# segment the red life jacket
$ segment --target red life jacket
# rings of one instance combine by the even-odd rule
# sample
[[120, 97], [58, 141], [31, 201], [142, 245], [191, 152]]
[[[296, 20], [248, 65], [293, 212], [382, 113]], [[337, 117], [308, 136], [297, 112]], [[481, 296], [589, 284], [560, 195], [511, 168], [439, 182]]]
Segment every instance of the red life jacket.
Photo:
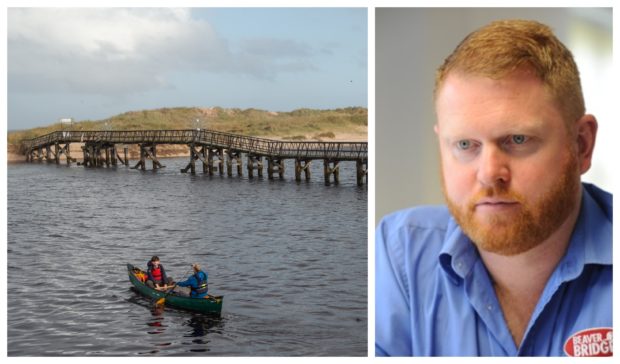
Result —
[[152, 268], [151, 273], [155, 281], [161, 281], [163, 280], [161, 266], [158, 266], [158, 268]]

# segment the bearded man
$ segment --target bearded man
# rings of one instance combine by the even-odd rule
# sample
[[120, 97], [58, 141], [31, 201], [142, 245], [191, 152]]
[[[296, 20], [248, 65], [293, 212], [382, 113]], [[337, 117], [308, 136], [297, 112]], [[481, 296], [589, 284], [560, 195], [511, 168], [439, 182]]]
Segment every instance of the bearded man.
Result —
[[571, 53], [545, 25], [533, 21], [507, 20], [491, 23], [466, 37], [437, 71], [435, 91], [436, 132], [441, 158], [442, 185], [447, 207], [419, 207], [397, 212], [385, 218], [376, 229], [376, 252], [375, 343], [376, 355], [417, 356], [596, 356], [612, 354], [612, 196], [594, 185], [581, 182], [581, 175], [590, 169], [598, 124], [594, 116], [586, 114], [578, 70]]

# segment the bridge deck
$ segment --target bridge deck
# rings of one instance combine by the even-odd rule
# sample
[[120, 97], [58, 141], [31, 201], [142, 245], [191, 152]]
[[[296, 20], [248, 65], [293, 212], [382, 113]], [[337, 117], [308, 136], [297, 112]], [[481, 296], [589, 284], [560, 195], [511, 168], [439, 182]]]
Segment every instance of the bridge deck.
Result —
[[25, 141], [21, 144], [25, 151], [43, 148], [60, 143], [79, 143], [94, 142], [114, 144], [181, 144], [206, 146], [212, 148], [221, 148], [261, 156], [281, 158], [312, 159], [359, 160], [367, 161], [368, 142], [303, 142], [281, 141], [207, 130], [134, 130], [132, 131], [58, 131]]

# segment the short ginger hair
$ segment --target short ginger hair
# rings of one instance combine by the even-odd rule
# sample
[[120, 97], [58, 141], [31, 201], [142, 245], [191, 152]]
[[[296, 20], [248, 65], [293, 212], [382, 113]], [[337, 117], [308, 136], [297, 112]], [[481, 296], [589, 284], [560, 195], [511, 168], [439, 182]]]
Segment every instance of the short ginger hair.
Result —
[[541, 80], [563, 116], [567, 127], [585, 114], [585, 107], [578, 69], [571, 52], [559, 40], [548, 26], [535, 21], [525, 20], [500, 20], [491, 23], [469, 34], [444, 61], [437, 71], [434, 94], [436, 99], [448, 74], [452, 72], [468, 75], [481, 76], [499, 80], [518, 70], [526, 70], [532, 72]]

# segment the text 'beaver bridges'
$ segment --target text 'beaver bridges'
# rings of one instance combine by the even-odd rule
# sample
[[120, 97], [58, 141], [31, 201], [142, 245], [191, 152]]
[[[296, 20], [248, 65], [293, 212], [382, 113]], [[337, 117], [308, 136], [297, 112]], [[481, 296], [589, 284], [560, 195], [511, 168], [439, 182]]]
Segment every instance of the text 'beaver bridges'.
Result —
[[[306, 142], [280, 141], [206, 130], [146, 130], [124, 131], [58, 131], [22, 142], [22, 148], [28, 161], [43, 161], [60, 163], [60, 158], [63, 153], [68, 164], [77, 160], [70, 155], [70, 143], [82, 143], [83, 159], [82, 165], [92, 167], [117, 165], [117, 158], [123, 165], [129, 165], [128, 154], [128, 146], [134, 144], [140, 147], [140, 159], [133, 168], [146, 169], [147, 159], [151, 159], [153, 169], [164, 168], [157, 157], [157, 145], [188, 145], [190, 157], [188, 165], [180, 171], [195, 173], [196, 161], [202, 162], [203, 172], [213, 175], [216, 170], [223, 176], [225, 164], [228, 176], [232, 176], [234, 166], [238, 175], [242, 175], [242, 155], [246, 155], [248, 176], [252, 178], [256, 169], [258, 176], [263, 176], [263, 162], [267, 161], [268, 178], [272, 179], [276, 173], [282, 178], [284, 174], [284, 159], [295, 159], [295, 180], [300, 181], [303, 172], [307, 181], [311, 178], [310, 165], [313, 160], [323, 160], [325, 184], [329, 184], [332, 177], [335, 183], [339, 183], [339, 163], [343, 161], [356, 161], [357, 184], [362, 185], [367, 173], [367, 158], [368, 146], [367, 142]], [[118, 152], [119, 148], [123, 149], [123, 157]]]

